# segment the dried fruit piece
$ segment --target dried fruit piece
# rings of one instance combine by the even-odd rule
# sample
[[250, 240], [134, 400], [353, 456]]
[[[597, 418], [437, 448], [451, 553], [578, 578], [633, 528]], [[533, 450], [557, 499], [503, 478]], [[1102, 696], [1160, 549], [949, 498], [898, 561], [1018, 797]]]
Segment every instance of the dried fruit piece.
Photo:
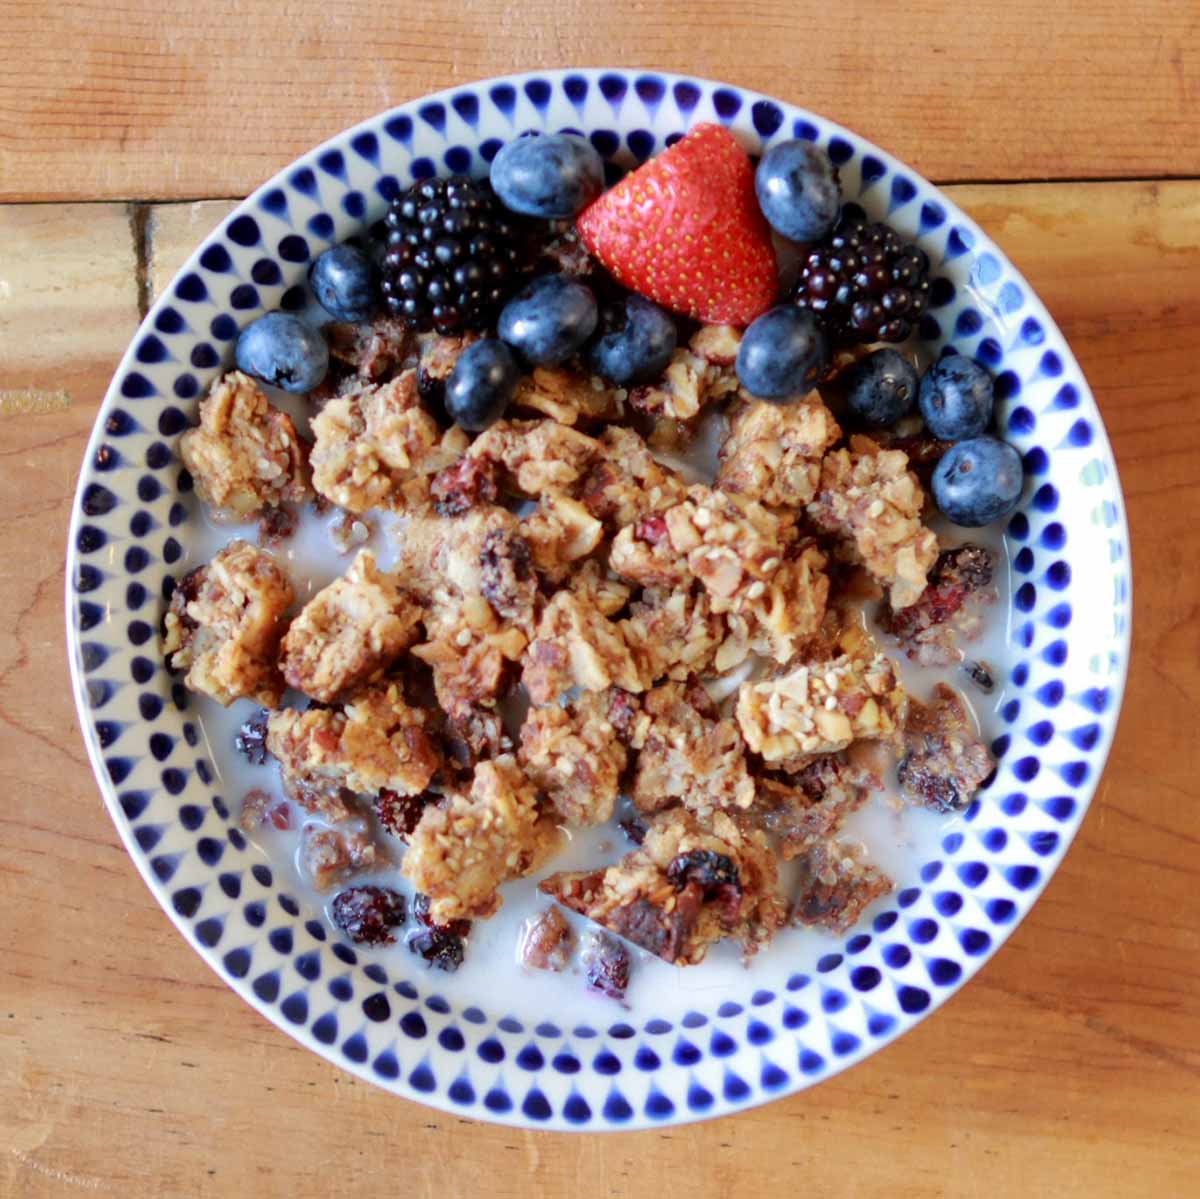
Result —
[[338, 893], [331, 902], [331, 915], [334, 923], [355, 943], [379, 945], [392, 943], [395, 939], [391, 930], [405, 923], [406, 907], [404, 896], [389, 888], [370, 885], [349, 888]]

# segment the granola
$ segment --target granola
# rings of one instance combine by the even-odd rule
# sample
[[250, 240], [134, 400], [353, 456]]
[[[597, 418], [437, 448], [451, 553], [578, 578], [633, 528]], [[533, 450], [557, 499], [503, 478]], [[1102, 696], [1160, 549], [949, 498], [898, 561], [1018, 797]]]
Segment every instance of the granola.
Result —
[[544, 879], [539, 888], [565, 905], [672, 964], [687, 965], [702, 962], [712, 944], [728, 936], [741, 940], [748, 954], [766, 944], [786, 919], [786, 903], [779, 892], [776, 859], [762, 833], [740, 829], [731, 817], [718, 811], [708, 826], [681, 807], [659, 813], [650, 822], [643, 844], [611, 867], [588, 872], [563, 872]]
[[878, 773], [856, 762], [845, 752], [817, 757], [796, 773], [789, 775], [765, 775], [755, 780], [756, 790], [755, 799], [745, 818], [750, 825], [759, 828], [773, 838], [783, 860], [790, 860], [837, 835], [849, 815], [863, 805], [872, 790], [882, 787], [883, 779]]
[[276, 660], [286, 626], [284, 618], [295, 594], [288, 578], [269, 554], [240, 539], [230, 542], [209, 563], [189, 573], [175, 588], [164, 621], [163, 651], [173, 670], [185, 671], [185, 685], [227, 706], [240, 697], [271, 707], [279, 703], [285, 685]]
[[799, 925], [820, 928], [829, 933], [843, 934], [857, 923], [866, 907], [876, 899], [890, 892], [893, 886], [891, 879], [877, 868], [862, 861], [835, 840], [821, 841], [809, 851], [802, 860], [803, 867], [799, 893], [792, 910], [792, 922]]
[[477, 918], [492, 915], [502, 902], [497, 889], [506, 881], [535, 871], [555, 849], [560, 835], [553, 823], [540, 815], [535, 791], [510, 754], [478, 764], [469, 793], [447, 792], [440, 803], [427, 808], [414, 831], [401, 870], [419, 891], [428, 896], [430, 916], [437, 924], [460, 918]]
[[904, 754], [898, 769], [901, 793], [911, 802], [943, 814], [965, 809], [995, 769], [995, 762], [987, 746], [976, 736], [961, 696], [944, 684], [936, 684], [929, 705], [911, 699], [904, 731]]
[[242, 520], [269, 508], [304, 500], [310, 493], [306, 476], [305, 453], [290, 416], [274, 407], [252, 379], [237, 370], [220, 377], [200, 405], [200, 425], [183, 433], [179, 446], [180, 458], [192, 477], [198, 497], [207, 505]]
[[997, 599], [992, 585], [995, 568], [995, 555], [985, 547], [969, 543], [941, 551], [929, 574], [927, 587], [918, 602], [898, 611], [886, 604], [879, 615], [882, 625], [899, 643], [909, 658], [923, 665], [951, 665], [963, 658], [959, 640], [969, 641], [977, 637], [982, 629], [984, 610]]
[[620, 529], [643, 518], [660, 512], [684, 499], [687, 487], [677, 472], [655, 459], [645, 442], [636, 431], [620, 425], [609, 425], [598, 438], [600, 448], [593, 463], [578, 487], [578, 497], [590, 513], [611, 529]]
[[564, 590], [556, 593], [544, 610], [537, 626], [536, 634], [524, 655], [522, 680], [534, 705], [548, 704], [574, 685], [592, 691], [601, 691], [615, 685], [638, 693], [648, 685], [639, 672], [618, 625], [604, 617], [598, 609], [575, 593]]
[[686, 589], [644, 588], [640, 599], [631, 605], [631, 615], [620, 623], [621, 630], [641, 677], [653, 681], [666, 678], [682, 680], [694, 674], [704, 674], [709, 672], [726, 637], [725, 617], [714, 612], [711, 599], [702, 587]]
[[281, 668], [289, 685], [318, 700], [330, 702], [343, 692], [380, 675], [417, 639], [419, 609], [392, 577], [379, 570], [373, 552], [364, 549], [344, 575], [316, 594], [295, 618], [282, 644]]
[[318, 783], [329, 780], [356, 793], [377, 794], [386, 789], [405, 795], [418, 794], [427, 788], [440, 764], [423, 714], [407, 705], [399, 683], [392, 682], [366, 688], [347, 697], [341, 709], [319, 707], [301, 712], [286, 708], [272, 713], [268, 722], [267, 749], [280, 763], [284, 778], [304, 779]]
[[543, 419], [530, 421], [500, 420], [477, 437], [466, 453], [467, 458], [496, 467], [508, 487], [524, 496], [535, 499], [547, 491], [568, 492], [602, 451], [596, 440], [554, 420]]
[[608, 692], [585, 692], [563, 705], [554, 703], [532, 709], [522, 725], [519, 761], [531, 782], [539, 789], [567, 825], [579, 827], [601, 824], [610, 818], [618, 795], [621, 776], [627, 764], [628, 752], [610, 718], [612, 699]]
[[624, 389], [610, 387], [597, 377], [584, 375], [566, 368], [538, 367], [521, 380], [513, 400], [513, 407], [531, 410], [565, 425], [575, 425], [581, 420], [615, 420], [623, 414]]
[[403, 507], [404, 485], [420, 476], [434, 474], [456, 459], [462, 451], [464, 439], [460, 431], [444, 436], [435, 419], [419, 405], [415, 369], [409, 369], [384, 385], [369, 385], [357, 392], [329, 401], [311, 422], [314, 441], [310, 457], [314, 489], [332, 503], [356, 514], [380, 507]]
[[848, 540], [870, 573], [888, 588], [893, 609], [907, 608], [921, 597], [938, 552], [937, 536], [921, 523], [925, 495], [915, 475], [907, 469], [907, 456], [899, 450], [884, 450], [866, 436], [852, 436], [849, 448], [828, 452], [822, 462], [818, 493], [806, 512], [817, 527]]
[[742, 737], [734, 720], [721, 717], [698, 680], [685, 683], [671, 682], [650, 690], [642, 697], [641, 710], [645, 717], [634, 744], [638, 751], [630, 796], [641, 811], [652, 813], [680, 802], [703, 817], [710, 817], [714, 808], [748, 808], [755, 799], [755, 787], [748, 771]]
[[813, 499], [821, 476], [821, 461], [827, 450], [841, 438], [841, 429], [815, 392], [808, 397], [793, 404], [783, 405], [749, 398], [739, 401], [730, 414], [728, 433], [721, 447], [717, 485], [725, 491], [736, 493], [770, 507], [802, 507]]
[[522, 528], [538, 573], [553, 583], [565, 583], [575, 571], [580, 560], [596, 553], [604, 534], [603, 525], [582, 503], [561, 493], [547, 492], [542, 495], [535, 510], [522, 519]]
[[894, 665], [882, 652], [867, 661], [846, 656], [831, 661], [803, 664], [776, 678], [743, 683], [738, 690], [737, 719], [748, 747], [770, 765], [792, 766], [814, 755], [832, 753], [846, 748], [855, 740], [893, 737], [903, 724], [908, 698], [896, 674]]

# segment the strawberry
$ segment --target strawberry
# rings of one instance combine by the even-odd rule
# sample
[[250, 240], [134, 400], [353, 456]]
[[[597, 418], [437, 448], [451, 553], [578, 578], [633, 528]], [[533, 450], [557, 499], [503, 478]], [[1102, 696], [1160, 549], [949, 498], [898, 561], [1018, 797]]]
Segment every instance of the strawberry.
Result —
[[768, 226], [756, 201], [753, 165], [730, 132], [719, 125], [702, 124], [595, 200], [576, 221], [582, 242], [622, 285], [665, 306], [706, 323], [745, 326], [775, 303], [778, 289], [777, 265]]

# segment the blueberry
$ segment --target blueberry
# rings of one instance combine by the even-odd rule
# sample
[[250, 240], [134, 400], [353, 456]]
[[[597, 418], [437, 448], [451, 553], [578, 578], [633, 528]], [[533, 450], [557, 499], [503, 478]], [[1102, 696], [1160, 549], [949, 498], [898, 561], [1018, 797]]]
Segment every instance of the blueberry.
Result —
[[242, 331], [237, 340], [235, 357], [239, 369], [268, 383], [293, 393], [305, 393], [317, 387], [325, 378], [328, 367], [328, 349], [324, 338], [293, 315], [276, 311], [255, 320]]
[[848, 407], [861, 422], [872, 425], [891, 425], [912, 410], [916, 400], [918, 388], [918, 377], [916, 369], [909, 359], [894, 349], [886, 348], [875, 351], [864, 358], [850, 371], [848, 382]]
[[522, 289], [503, 307], [498, 324], [498, 334], [532, 366], [557, 366], [582, 347], [597, 326], [598, 312], [595, 298], [587, 287], [567, 275], [555, 274], [537, 278]]
[[919, 391], [919, 406], [927, 427], [934, 436], [942, 440], [957, 441], [977, 436], [990, 424], [994, 403], [993, 381], [987, 371], [972, 360], [961, 355], [953, 354], [938, 360], [922, 378]]
[[838, 216], [841, 204], [841, 191], [838, 173], [826, 152], [808, 141], [792, 140], [774, 145], [760, 161], [755, 174], [755, 187], [760, 207], [769, 224], [783, 237], [800, 242], [815, 242], [831, 230]]
[[603, 191], [603, 161], [589, 141], [569, 134], [551, 134], [520, 138], [503, 146], [491, 163], [490, 180], [494, 190], [506, 207], [519, 214], [550, 219], [570, 218], [578, 213]]
[[462, 428], [472, 431], [481, 431], [501, 417], [512, 399], [520, 377], [520, 371], [509, 347], [500, 340], [488, 338], [475, 342], [459, 357], [445, 385], [444, 402], [447, 412]]
[[606, 314], [608, 331], [596, 340], [589, 353], [589, 362], [593, 371], [615, 385], [622, 387], [651, 380], [662, 374], [670, 362], [676, 346], [677, 332], [675, 322], [666, 312], [650, 301], [636, 295], [629, 295], [618, 308]]
[[933, 495], [940, 510], [956, 525], [974, 527], [986, 525], [1006, 515], [1017, 506], [1023, 486], [1023, 469], [1020, 455], [1011, 445], [990, 436], [982, 436], [959, 442], [945, 453], [935, 469], [932, 479]]
[[736, 363], [737, 376], [743, 387], [754, 396], [766, 399], [788, 399], [809, 391], [828, 362], [828, 343], [820, 324], [812, 312], [789, 304], [774, 308], [756, 319], [747, 329], [742, 340]]
[[368, 257], [360, 250], [347, 244], [332, 247], [318, 255], [310, 271], [310, 283], [316, 299], [325, 310], [337, 320], [347, 322], [365, 321], [371, 316], [374, 306], [372, 270]]

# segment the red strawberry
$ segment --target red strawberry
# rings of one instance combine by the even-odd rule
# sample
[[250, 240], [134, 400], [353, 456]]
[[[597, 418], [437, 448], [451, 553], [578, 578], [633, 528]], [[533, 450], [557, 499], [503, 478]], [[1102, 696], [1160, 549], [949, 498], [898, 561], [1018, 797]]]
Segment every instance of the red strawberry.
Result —
[[578, 232], [589, 251], [625, 286], [661, 304], [706, 323], [745, 326], [775, 303], [778, 290], [777, 266], [768, 226], [756, 202], [753, 164], [726, 128], [704, 123], [595, 200], [578, 218]]

